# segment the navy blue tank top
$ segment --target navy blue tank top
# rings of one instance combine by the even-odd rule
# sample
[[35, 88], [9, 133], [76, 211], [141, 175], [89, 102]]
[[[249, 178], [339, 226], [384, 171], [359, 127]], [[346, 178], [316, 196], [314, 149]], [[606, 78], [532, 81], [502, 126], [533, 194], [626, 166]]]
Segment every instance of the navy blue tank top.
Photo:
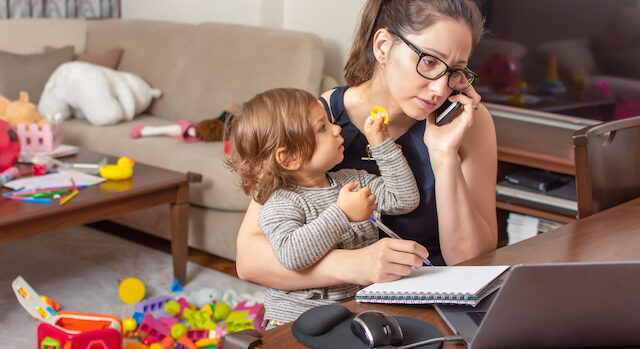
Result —
[[[445, 265], [440, 249], [435, 194], [435, 179], [431, 166], [428, 151], [423, 139], [425, 128], [425, 121], [419, 121], [396, 141], [402, 148], [403, 152], [416, 179], [420, 194], [420, 204], [415, 210], [407, 214], [395, 216], [383, 216], [382, 221], [402, 238], [416, 241], [426, 247], [429, 252], [429, 260], [435, 265]], [[366, 148], [368, 142], [365, 136], [351, 121], [344, 106], [344, 93], [348, 87], [340, 86], [332, 94], [329, 103], [334, 122], [342, 128], [341, 134], [344, 139], [344, 160], [331, 171], [343, 168], [363, 169], [373, 174], [380, 174], [375, 161], [364, 160], [360, 158], [368, 156]], [[380, 237], [387, 237], [384, 233], [380, 232]]]

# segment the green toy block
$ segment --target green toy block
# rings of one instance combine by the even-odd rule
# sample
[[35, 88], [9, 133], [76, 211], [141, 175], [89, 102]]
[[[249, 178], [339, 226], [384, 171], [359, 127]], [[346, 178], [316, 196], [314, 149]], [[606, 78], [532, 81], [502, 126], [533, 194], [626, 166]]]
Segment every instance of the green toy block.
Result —
[[246, 329], [255, 329], [253, 321], [246, 319], [249, 312], [248, 309], [244, 311], [235, 311], [230, 314], [227, 318], [225, 322], [226, 328], [228, 333], [232, 333], [240, 331]]

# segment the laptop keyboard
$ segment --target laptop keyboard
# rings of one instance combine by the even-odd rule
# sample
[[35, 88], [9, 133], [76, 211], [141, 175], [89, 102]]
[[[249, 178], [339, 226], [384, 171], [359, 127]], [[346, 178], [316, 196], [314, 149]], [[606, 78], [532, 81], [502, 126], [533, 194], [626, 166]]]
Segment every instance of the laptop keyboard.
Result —
[[466, 312], [467, 315], [475, 322], [477, 326], [480, 326], [480, 324], [484, 318], [487, 313], [488, 312], [480, 311], [472, 311], [470, 312]]

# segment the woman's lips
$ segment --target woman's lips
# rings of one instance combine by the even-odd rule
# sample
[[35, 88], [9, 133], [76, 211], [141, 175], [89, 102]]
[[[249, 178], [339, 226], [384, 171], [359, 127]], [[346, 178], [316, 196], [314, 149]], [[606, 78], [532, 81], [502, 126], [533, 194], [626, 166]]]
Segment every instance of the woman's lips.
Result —
[[416, 98], [420, 104], [424, 109], [428, 111], [435, 110], [436, 108], [436, 104], [432, 102], [416, 97]]

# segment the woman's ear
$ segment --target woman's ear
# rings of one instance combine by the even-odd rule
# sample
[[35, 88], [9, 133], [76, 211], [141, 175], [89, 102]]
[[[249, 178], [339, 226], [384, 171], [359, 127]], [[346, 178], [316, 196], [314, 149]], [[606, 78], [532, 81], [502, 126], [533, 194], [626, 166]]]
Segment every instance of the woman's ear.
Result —
[[388, 32], [388, 30], [384, 28], [380, 28], [375, 32], [373, 39], [373, 51], [377, 61], [382, 65], [385, 65], [388, 61], [389, 54], [393, 41], [392, 34]]
[[287, 170], [291, 171], [295, 171], [300, 169], [301, 165], [300, 156], [297, 154], [290, 154], [285, 147], [280, 147], [276, 152], [276, 160], [280, 166]]

